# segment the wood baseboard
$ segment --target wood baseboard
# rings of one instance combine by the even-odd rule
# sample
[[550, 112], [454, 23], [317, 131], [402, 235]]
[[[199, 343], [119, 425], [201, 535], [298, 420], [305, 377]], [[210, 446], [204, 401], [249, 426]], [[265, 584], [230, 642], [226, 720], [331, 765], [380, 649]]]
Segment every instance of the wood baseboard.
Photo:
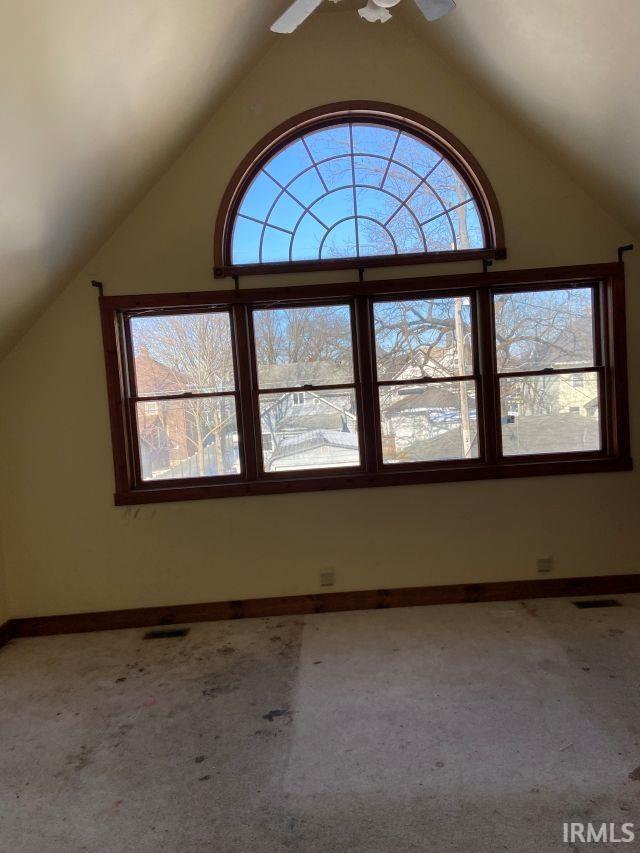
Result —
[[461, 603], [502, 601], [532, 598], [605, 595], [640, 592], [640, 574], [617, 575], [529, 580], [343, 592], [168, 606], [14, 619], [0, 626], [0, 646], [15, 638], [133, 628], [184, 623], [215, 621], [243, 618], [272, 617], [343, 611]]
[[11, 621], [8, 621], [0, 625], [0, 649], [11, 640], [15, 636], [13, 632], [13, 627]]

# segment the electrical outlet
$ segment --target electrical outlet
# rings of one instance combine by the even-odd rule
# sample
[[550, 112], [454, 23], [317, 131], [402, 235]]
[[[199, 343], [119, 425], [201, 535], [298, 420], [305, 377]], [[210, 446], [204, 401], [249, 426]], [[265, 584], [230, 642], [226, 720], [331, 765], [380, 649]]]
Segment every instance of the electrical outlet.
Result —
[[554, 565], [554, 560], [552, 556], [545, 556], [537, 559], [537, 571], [540, 573], [548, 573], [553, 571]]
[[332, 570], [328, 570], [320, 572], [320, 585], [324, 587], [329, 586], [333, 586], [335, 583], [335, 571], [331, 569]]

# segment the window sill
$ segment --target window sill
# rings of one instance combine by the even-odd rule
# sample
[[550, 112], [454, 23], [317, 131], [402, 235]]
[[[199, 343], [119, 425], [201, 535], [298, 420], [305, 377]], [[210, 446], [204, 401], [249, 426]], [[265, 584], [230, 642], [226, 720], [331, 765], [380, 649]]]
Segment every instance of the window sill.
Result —
[[500, 479], [623, 471], [633, 470], [632, 458], [590, 457], [582, 456], [578, 459], [543, 459], [536, 461], [509, 460], [493, 465], [482, 462], [468, 462], [416, 470], [387, 470], [373, 474], [361, 472], [258, 480], [253, 482], [238, 481], [215, 484], [208, 481], [194, 485], [167, 485], [141, 488], [114, 494], [115, 505], [120, 506], [207, 499], [350, 489], [492, 479]]
[[508, 251], [503, 247], [486, 247], [474, 249], [463, 249], [451, 251], [374, 256], [363, 256], [356, 258], [340, 258], [317, 261], [266, 262], [257, 264], [235, 264], [214, 266], [213, 274], [216, 279], [228, 277], [269, 275], [288, 273], [322, 272], [323, 271], [378, 268], [411, 266], [432, 264], [455, 263], [482, 260], [506, 260]]

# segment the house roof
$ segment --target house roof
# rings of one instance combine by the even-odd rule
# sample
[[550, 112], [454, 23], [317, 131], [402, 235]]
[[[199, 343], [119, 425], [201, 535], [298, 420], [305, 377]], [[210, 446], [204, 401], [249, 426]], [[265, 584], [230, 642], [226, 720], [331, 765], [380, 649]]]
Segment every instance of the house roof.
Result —
[[353, 380], [353, 369], [351, 365], [345, 363], [344, 367], [333, 361], [319, 360], [321, 361], [295, 362], [289, 362], [282, 364], [258, 364], [258, 372], [261, 389], [267, 390], [269, 386], [276, 387], [290, 387], [294, 388], [305, 385], [323, 385], [343, 383], [347, 384]]
[[[521, 448], [526, 448], [529, 453], [540, 453], [549, 452], [552, 447], [572, 448], [576, 450], [597, 448], [599, 437], [599, 426], [597, 420], [573, 414], [519, 417], [513, 424], [503, 425], [503, 442], [505, 453]], [[461, 456], [462, 440], [461, 428], [457, 427], [435, 437], [418, 441], [420, 458], [424, 460], [453, 458]], [[477, 434], [472, 441], [473, 454], [478, 454]]]
[[[458, 393], [438, 385], [426, 385], [417, 393], [401, 394], [395, 402], [388, 406], [384, 406], [384, 415], [390, 415], [399, 414], [429, 408], [454, 408], [460, 406], [460, 397]], [[408, 386], [404, 386], [407, 391]]]
[[[307, 429], [319, 429], [342, 430], [349, 421], [355, 424], [355, 416], [351, 411], [352, 399], [350, 390], [333, 389], [319, 392], [305, 392], [305, 401], [294, 405], [287, 393], [277, 394], [274, 402], [262, 409], [263, 417], [269, 410], [277, 414], [277, 428], [279, 432], [296, 431]], [[281, 401], [285, 401], [284, 412], [280, 406]]]
[[312, 431], [290, 436], [280, 441], [270, 458], [271, 464], [275, 460], [295, 455], [323, 446], [349, 450], [358, 450], [358, 434], [328, 429], [317, 429]]

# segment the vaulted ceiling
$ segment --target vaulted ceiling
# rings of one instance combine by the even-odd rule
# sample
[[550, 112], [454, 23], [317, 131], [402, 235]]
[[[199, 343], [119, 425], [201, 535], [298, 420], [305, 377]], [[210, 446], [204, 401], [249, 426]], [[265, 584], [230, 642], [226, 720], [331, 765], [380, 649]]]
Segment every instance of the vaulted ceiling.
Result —
[[[0, 56], [2, 133], [0, 137], [0, 351], [5, 350], [90, 255], [182, 149], [253, 61], [278, 38], [269, 32], [269, 23], [287, 6], [286, 0], [19, 0], [0, 0]], [[426, 42], [465, 74], [484, 95], [499, 103], [632, 232], [640, 235], [640, 85], [639, 81], [640, 3], [632, 0], [462, 0], [451, 16], [431, 26], [420, 20], [410, 0], [404, 0], [395, 12], [421, 29]], [[353, 0], [344, 0], [339, 8], [358, 6]]]
[[269, 23], [287, 4], [282, 0], [0, 0], [0, 189], [0, 350], [5, 349], [97, 248], [149, 186], [187, 144], [227, 92], [270, 42]]
[[430, 26], [415, 13], [413, 3], [402, 4], [426, 38], [441, 55], [466, 74], [473, 83], [514, 118], [635, 235], [640, 235], [640, 4], [635, 0], [484, 0], [459, 0], [456, 11], [436, 26]]

